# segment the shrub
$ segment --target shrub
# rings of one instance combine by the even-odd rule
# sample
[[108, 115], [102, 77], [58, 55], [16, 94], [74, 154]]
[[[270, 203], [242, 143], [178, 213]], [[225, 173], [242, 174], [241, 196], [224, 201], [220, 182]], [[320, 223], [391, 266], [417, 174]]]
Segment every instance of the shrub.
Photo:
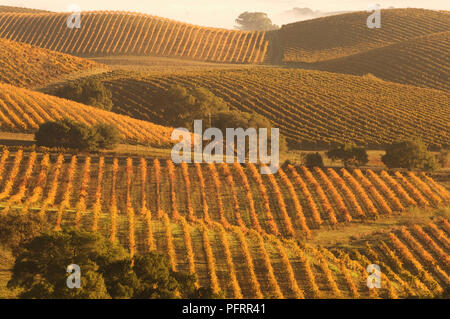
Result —
[[106, 110], [111, 110], [113, 105], [111, 92], [109, 91], [99, 79], [93, 78], [84, 78], [69, 82], [62, 86], [56, 89], [52, 94], [62, 98], [64, 98]]
[[303, 155], [304, 165], [309, 168], [318, 167], [323, 168], [324, 166], [323, 159], [320, 153], [316, 152], [317, 153], [308, 153]]
[[345, 167], [347, 167], [351, 165], [356, 166], [360, 166], [368, 163], [368, 155], [365, 148], [351, 143], [347, 143], [334, 148], [327, 152], [328, 157], [333, 160], [338, 160], [342, 161]]
[[413, 139], [415, 140], [398, 141], [391, 144], [386, 148], [386, 154], [382, 156], [381, 160], [388, 168], [393, 168], [420, 169], [429, 170], [433, 170], [437, 168], [436, 158], [427, 150], [427, 146], [419, 139]]
[[94, 126], [94, 128], [97, 138], [98, 148], [101, 149], [107, 149], [109, 150], [114, 148], [117, 143], [119, 143], [120, 139], [119, 133], [117, 129], [114, 125], [110, 124], [101, 123]]
[[193, 124], [193, 120], [198, 119], [202, 119], [208, 123], [213, 113], [229, 110], [228, 104], [222, 99], [216, 96], [205, 88], [200, 87], [196, 87], [190, 90], [178, 85], [172, 86], [158, 98], [155, 104], [160, 106], [157, 111], [161, 116], [164, 123], [168, 125], [186, 127], [191, 129]]
[[52, 122], [46, 122], [40, 125], [39, 129], [35, 134], [36, 146], [54, 148], [66, 148], [77, 149], [83, 151], [96, 151], [100, 149], [113, 149], [119, 140], [119, 134], [115, 126], [107, 124], [100, 124], [90, 127], [84, 124], [67, 119], [63, 119]]
[[[65, 229], [58, 232], [45, 233], [21, 245], [21, 254], [17, 257], [12, 272], [12, 277], [8, 284], [8, 288], [22, 288], [19, 298], [32, 298], [49, 299], [60, 298], [64, 299], [107, 298], [209, 298], [222, 296], [213, 294], [209, 291], [195, 288], [195, 276], [173, 271], [165, 256], [152, 252], [142, 256], [137, 256], [132, 260], [121, 246], [108, 240], [97, 234], [71, 229]], [[77, 264], [82, 271], [81, 289], [68, 289], [66, 282], [69, 275], [66, 271], [67, 265]]]
[[50, 225], [35, 214], [29, 214], [29, 215], [11, 212], [8, 214], [0, 216], [0, 243], [4, 246], [12, 251], [13, 255], [18, 255], [20, 245], [34, 237], [50, 229]]
[[447, 150], [443, 149], [445, 150], [440, 150], [439, 155], [438, 153], [437, 160], [438, 162], [441, 167], [446, 168], [450, 166], [450, 150]]

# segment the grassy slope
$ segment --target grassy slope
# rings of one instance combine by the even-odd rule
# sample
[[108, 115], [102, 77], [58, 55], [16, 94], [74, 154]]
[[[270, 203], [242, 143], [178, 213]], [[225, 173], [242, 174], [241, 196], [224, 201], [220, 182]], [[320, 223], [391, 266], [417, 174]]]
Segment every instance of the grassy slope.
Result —
[[36, 13], [49, 12], [47, 11], [38, 9], [26, 8], [22, 7], [8, 6], [0, 5], [0, 12], [9, 12], [28, 13]]

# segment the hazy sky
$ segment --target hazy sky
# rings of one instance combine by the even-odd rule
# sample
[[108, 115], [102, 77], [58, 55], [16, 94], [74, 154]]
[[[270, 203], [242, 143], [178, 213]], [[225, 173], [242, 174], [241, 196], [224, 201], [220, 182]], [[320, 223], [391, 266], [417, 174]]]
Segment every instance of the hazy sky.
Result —
[[332, 0], [211, 0], [164, 0], [160, 1], [150, 0], [0, 0], [0, 5], [6, 5], [36, 8], [54, 11], [65, 11], [69, 5], [76, 4], [84, 10], [116, 10], [137, 11], [200, 25], [218, 27], [233, 28], [236, 16], [245, 11], [256, 11], [268, 13], [273, 22], [280, 25], [291, 22], [287, 20], [285, 12], [291, 10], [295, 7], [303, 8], [305, 7], [326, 12], [335, 11], [345, 11], [364, 10], [371, 4], [378, 3], [384, 8], [392, 6], [397, 8], [414, 7], [421, 8], [450, 10], [450, 0], [444, 0]]

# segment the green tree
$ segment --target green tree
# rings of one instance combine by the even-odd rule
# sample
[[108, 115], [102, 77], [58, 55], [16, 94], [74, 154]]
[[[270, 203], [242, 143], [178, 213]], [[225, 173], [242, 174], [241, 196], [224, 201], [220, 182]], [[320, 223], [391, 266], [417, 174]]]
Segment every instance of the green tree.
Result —
[[118, 129], [114, 125], [110, 124], [102, 123], [98, 123], [100, 124], [95, 125], [93, 129], [95, 132], [97, 143], [99, 149], [105, 149], [109, 150], [115, 148], [116, 144], [120, 142], [120, 137]]
[[328, 157], [333, 160], [338, 160], [342, 161], [345, 167], [352, 166], [360, 166], [368, 163], [368, 155], [365, 148], [351, 143], [346, 143], [330, 150], [326, 153]]
[[[71, 229], [65, 229], [59, 232], [46, 233], [36, 237], [21, 245], [21, 251], [15, 262], [12, 272], [12, 277], [8, 284], [9, 288], [22, 288], [21, 298], [43, 298], [47, 299], [60, 298], [139, 298], [222, 298], [222, 294], [215, 295], [208, 289], [196, 289], [195, 284], [195, 276], [172, 270], [169, 262], [166, 257], [155, 252], [151, 252], [142, 256], [137, 255], [132, 260], [123, 248], [97, 234]], [[72, 264], [80, 265], [81, 275], [81, 289], [68, 289], [67, 284], [67, 278], [70, 274], [66, 272], [67, 266]]]
[[42, 219], [36, 214], [25, 214], [13, 212], [0, 215], [0, 243], [6, 248], [10, 249], [14, 255], [18, 255], [20, 245], [34, 237], [50, 229], [49, 223]]
[[67, 119], [62, 119], [57, 121], [47, 122], [40, 125], [35, 135], [36, 144], [39, 146], [43, 146], [52, 148], [57, 147], [76, 149], [83, 151], [96, 151], [100, 149], [113, 149], [119, 140], [119, 134], [115, 126], [106, 124], [98, 124], [91, 127], [84, 124]]
[[213, 113], [228, 110], [229, 108], [226, 102], [206, 89], [201, 87], [196, 87], [190, 90], [177, 85], [171, 87], [158, 98], [157, 105], [159, 105], [158, 113], [160, 114], [165, 124], [173, 126], [180, 126], [192, 129], [193, 121], [197, 119], [209, 123]]
[[246, 11], [246, 12], [240, 14], [238, 18], [235, 21], [237, 24], [236, 28], [240, 30], [247, 31], [267, 31], [280, 29], [278, 25], [273, 24], [271, 20], [266, 13], [258, 12], [250, 12]]
[[57, 88], [51, 93], [59, 97], [68, 99], [79, 102], [84, 104], [94, 106], [106, 110], [111, 110], [113, 105], [112, 98], [112, 94], [104, 85], [100, 80], [96, 78], [91, 77], [89, 78], [84, 78], [69, 82]]
[[304, 162], [304, 165], [309, 168], [318, 167], [319, 167], [323, 168], [324, 166], [323, 159], [320, 153], [316, 152], [317, 153], [308, 153], [304, 154], [303, 158]]
[[[17, 257], [12, 272], [12, 277], [8, 284], [8, 288], [23, 288], [20, 298], [37, 298], [48, 299], [60, 298], [65, 299], [82, 298], [109, 298], [105, 283], [99, 269], [112, 262], [125, 258], [126, 254], [122, 248], [95, 234], [74, 230], [64, 230], [64, 231], [48, 233], [38, 236], [23, 245], [21, 254]], [[81, 289], [68, 289], [67, 284], [67, 278], [70, 274], [66, 272], [67, 265], [76, 264], [80, 266], [82, 274]]]
[[412, 139], [414, 140], [397, 141], [387, 146], [385, 155], [383, 155], [381, 159], [384, 164], [390, 168], [399, 168], [414, 169], [433, 170], [437, 168], [437, 162], [435, 157], [432, 153], [428, 152], [427, 145], [420, 139]]

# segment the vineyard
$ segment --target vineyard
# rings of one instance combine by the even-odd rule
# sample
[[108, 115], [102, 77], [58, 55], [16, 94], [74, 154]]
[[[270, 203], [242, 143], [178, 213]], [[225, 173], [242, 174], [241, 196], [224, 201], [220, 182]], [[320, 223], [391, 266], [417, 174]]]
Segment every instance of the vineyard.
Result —
[[147, 122], [130, 118], [126, 116], [121, 115], [71, 101], [24, 89], [5, 84], [0, 84], [0, 129], [4, 132], [9, 132], [32, 133], [36, 131], [40, 124], [45, 122], [63, 118], [68, 118], [89, 125], [93, 125], [100, 122], [104, 122], [116, 125], [124, 141], [132, 143], [138, 143], [156, 146], [169, 146], [171, 143], [170, 136], [172, 129]]
[[[56, 229], [69, 225], [101, 233], [112, 240], [117, 240], [133, 254], [155, 249], [167, 255], [173, 269], [195, 273], [199, 285], [225, 291], [228, 297], [253, 298], [387, 297], [392, 298], [411, 295], [431, 296], [438, 295], [449, 282], [449, 225], [447, 219], [427, 225], [415, 225], [408, 228], [392, 229], [374, 244], [367, 243], [354, 250], [314, 247], [310, 240], [320, 228], [330, 229], [376, 218], [408, 213], [407, 208], [412, 205], [433, 208], [444, 207], [450, 203], [450, 193], [431, 178], [421, 173], [355, 171], [286, 166], [275, 175], [259, 175], [259, 170], [252, 164], [188, 164], [174, 165], [171, 161], [161, 162], [156, 159], [124, 159], [97, 157], [52, 155], [9, 151], [5, 149], [0, 157], [0, 214], [16, 211], [26, 214], [37, 214], [53, 223]], [[384, 287], [374, 295], [365, 284], [365, 266], [374, 261], [385, 269]], [[295, 239], [306, 238], [300, 246]]]
[[[447, 106], [450, 102], [450, 95], [446, 92], [390, 83], [367, 77], [361, 77], [316, 71], [260, 67], [256, 68], [197, 71], [145, 76], [122, 71], [98, 75], [113, 94], [114, 112], [157, 123], [162, 120], [153, 103], [152, 97], [160, 95], [162, 91], [175, 84], [186, 87], [199, 86], [204, 87], [225, 100], [232, 107], [243, 111], [254, 112], [269, 118], [291, 144], [296, 146], [321, 145], [327, 147], [331, 143], [340, 143], [348, 141], [377, 147], [397, 139], [420, 135], [428, 144], [448, 146], [450, 113]], [[44, 92], [52, 93], [50, 88]]]
[[6, 6], [0, 5], [0, 12], [12, 12], [31, 13], [35, 13], [46, 12], [48, 11], [37, 9], [28, 8], [20, 7]]
[[9, 12], [0, 14], [0, 37], [41, 47], [52, 50], [81, 56], [124, 55], [179, 57], [187, 59], [228, 63], [261, 63], [265, 59], [269, 43], [264, 32], [248, 31], [237, 31], [196, 26], [167, 19], [139, 13], [107, 11], [103, 12], [82, 12], [81, 17], [82, 21], [80, 30], [67, 28], [66, 23], [70, 13], [50, 13], [28, 14]]
[[[346, 57], [333, 60], [315, 63], [310, 65], [315, 69], [338, 73], [342, 73], [358, 75], [364, 75], [369, 73], [383, 80], [423, 87], [427, 87], [441, 90], [450, 91], [450, 66], [448, 56], [450, 49], [450, 31], [434, 34], [391, 45]], [[410, 64], [413, 59], [414, 65]]]
[[[364, 52], [389, 45], [436, 33], [450, 31], [450, 16], [446, 12], [420, 9], [397, 9], [381, 10], [382, 20], [382, 27], [378, 29], [369, 29], [365, 23], [369, 14], [365, 11], [332, 16], [294, 23], [286, 25], [278, 32], [280, 46], [278, 55], [283, 62], [299, 62], [310, 63], [335, 59]], [[389, 58], [385, 60], [390, 62]]]
[[[0, 130], [9, 146], [0, 146], [0, 216], [38, 216], [37, 221], [57, 231], [70, 227], [97, 233], [123, 246], [132, 257], [155, 250], [166, 256], [172, 270], [194, 274], [196, 287], [209, 287], [215, 295], [223, 292], [226, 298], [298, 298], [437, 298], [445, 295], [450, 286], [450, 194], [449, 173], [445, 163], [450, 139], [450, 88], [449, 84], [450, 12], [419, 9], [382, 9], [382, 28], [370, 30], [366, 24], [368, 12], [352, 12], [289, 24], [276, 31], [240, 31], [198, 26], [136, 12], [98, 11], [81, 12], [81, 28], [67, 28], [66, 21], [70, 14], [0, 6]], [[287, 140], [290, 151], [281, 150], [282, 165], [276, 174], [261, 174], [261, 163], [175, 163], [169, 158], [172, 128], [156, 124], [170, 122], [164, 98], [180, 98], [193, 103], [171, 117], [181, 121], [199, 112], [192, 105], [209, 113], [210, 124], [214, 115], [200, 96], [223, 107], [220, 101], [201, 91], [186, 97], [182, 91], [164, 93], [175, 85], [190, 89], [201, 86], [230, 105], [229, 112], [219, 113], [224, 122], [258, 124], [260, 119], [249, 119], [234, 110], [256, 113], [268, 119]], [[113, 151], [93, 153], [22, 146], [34, 143], [32, 135], [42, 123], [65, 118], [90, 126], [102, 123], [116, 125], [122, 140]], [[382, 168], [380, 155], [390, 142], [420, 137], [432, 152], [415, 152], [422, 162], [433, 156], [444, 165], [435, 172]], [[361, 168], [337, 167], [334, 158], [325, 159], [325, 168], [293, 165], [307, 161], [302, 155], [312, 154], [315, 159], [336, 145], [352, 142], [369, 150], [370, 162]], [[113, 103], [111, 112], [51, 95], [75, 79], [95, 79], [83, 95]], [[0, 298], [17, 296], [17, 291], [5, 289], [14, 263], [13, 248], [1, 246], [0, 253]], [[381, 289], [367, 288], [368, 264], [381, 266]]]
[[81, 72], [86, 72], [97, 68], [101, 68], [100, 64], [72, 56], [46, 50], [26, 44], [11, 41], [4, 39], [0, 39], [0, 82], [10, 84], [15, 86], [28, 88], [38, 86], [44, 86], [64, 76]]

